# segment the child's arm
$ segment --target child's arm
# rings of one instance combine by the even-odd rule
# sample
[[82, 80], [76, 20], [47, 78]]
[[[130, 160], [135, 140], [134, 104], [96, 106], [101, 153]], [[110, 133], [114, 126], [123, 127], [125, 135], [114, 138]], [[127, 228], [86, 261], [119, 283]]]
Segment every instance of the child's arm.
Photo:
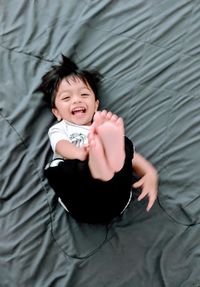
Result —
[[142, 192], [138, 198], [139, 201], [143, 199], [146, 196], [148, 196], [149, 200], [147, 207], [147, 211], [149, 211], [153, 205], [157, 197], [158, 189], [158, 176], [157, 172], [153, 166], [152, 164], [139, 154], [135, 152], [133, 157], [132, 164], [134, 171], [142, 178], [135, 183], [133, 185], [134, 188], [142, 188]]
[[61, 140], [57, 142], [56, 147], [56, 153], [57, 153], [63, 157], [65, 159], [78, 159], [82, 161], [86, 159], [88, 154], [87, 146], [79, 147], [77, 147], [73, 144], [66, 140]]

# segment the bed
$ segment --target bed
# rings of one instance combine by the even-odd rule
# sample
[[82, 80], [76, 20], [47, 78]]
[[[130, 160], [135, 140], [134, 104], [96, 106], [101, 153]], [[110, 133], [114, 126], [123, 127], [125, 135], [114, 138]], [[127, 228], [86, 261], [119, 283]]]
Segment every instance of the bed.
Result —
[[[200, 287], [200, 156], [199, 152], [200, 136], [200, 2], [196, 0], [169, 1], [145, 0], [128, 1], [90, 0], [56, 1], [52, 0], [34, 1], [16, 0], [10, 1], [0, 0], [0, 129], [1, 133], [0, 154], [0, 287], [21, 286], [54, 287]], [[109, 226], [78, 223], [68, 215], [58, 202], [43, 173], [44, 168], [52, 155], [47, 135], [48, 128], [55, 121], [37, 89], [42, 75], [53, 65], [60, 61], [62, 54], [71, 57], [80, 67], [97, 68], [104, 76], [100, 92], [101, 108], [106, 108], [124, 118], [127, 136], [133, 141], [137, 151], [154, 164], [159, 173], [159, 196], [151, 211], [145, 212], [147, 201], [138, 202], [136, 192], [128, 208], [122, 216], [114, 219]]]

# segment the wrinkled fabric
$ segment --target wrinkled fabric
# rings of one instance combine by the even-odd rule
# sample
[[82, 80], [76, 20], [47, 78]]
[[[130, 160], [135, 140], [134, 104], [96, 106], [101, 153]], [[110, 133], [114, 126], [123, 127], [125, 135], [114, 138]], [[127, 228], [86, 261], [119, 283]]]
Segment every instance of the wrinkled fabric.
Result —
[[[0, 0], [0, 129], [1, 133], [0, 150], [0, 262], [6, 277], [0, 281], [0, 286], [53, 286], [100, 287], [104, 286], [127, 287], [135, 286], [140, 287], [177, 287], [200, 286], [200, 249], [199, 245], [200, 231], [200, 178], [199, 174], [200, 166], [199, 144], [200, 140], [200, 60], [200, 1], [150, 1], [120, 1], [98, 0], [70, 1], [54, 0], [34, 1], [16, 0], [10, 1]], [[153, 163], [159, 172], [159, 199], [148, 214], [145, 210], [147, 201], [138, 202], [136, 193], [125, 213], [109, 225], [98, 226], [78, 223], [65, 212], [58, 202], [43, 173], [44, 167], [52, 156], [47, 134], [48, 129], [54, 120], [41, 95], [37, 90], [42, 75], [54, 64], [60, 62], [61, 54], [71, 57], [81, 67], [98, 69], [104, 76], [100, 92], [101, 109], [106, 108], [124, 118], [127, 136], [135, 143], [136, 150]]]

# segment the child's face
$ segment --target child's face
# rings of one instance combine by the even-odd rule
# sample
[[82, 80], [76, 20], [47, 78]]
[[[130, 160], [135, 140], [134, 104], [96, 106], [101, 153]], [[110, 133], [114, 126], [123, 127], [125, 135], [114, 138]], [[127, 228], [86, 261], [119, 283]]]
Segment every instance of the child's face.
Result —
[[83, 81], [78, 78], [70, 77], [62, 80], [58, 88], [55, 99], [55, 108], [52, 109], [53, 114], [55, 115], [58, 120], [64, 119], [75, 124], [80, 125], [89, 125], [92, 123], [92, 119], [94, 114], [97, 110], [99, 103], [99, 101], [95, 99], [95, 95], [89, 85], [86, 85]]

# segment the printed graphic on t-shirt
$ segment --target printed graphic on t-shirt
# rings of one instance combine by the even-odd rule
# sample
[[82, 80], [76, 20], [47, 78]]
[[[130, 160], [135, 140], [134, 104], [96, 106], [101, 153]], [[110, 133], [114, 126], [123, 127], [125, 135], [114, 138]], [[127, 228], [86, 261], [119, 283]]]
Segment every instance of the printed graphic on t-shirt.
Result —
[[79, 133], [74, 133], [72, 134], [71, 134], [69, 138], [70, 142], [77, 146], [78, 147], [80, 147], [84, 145], [87, 139], [86, 135]]

